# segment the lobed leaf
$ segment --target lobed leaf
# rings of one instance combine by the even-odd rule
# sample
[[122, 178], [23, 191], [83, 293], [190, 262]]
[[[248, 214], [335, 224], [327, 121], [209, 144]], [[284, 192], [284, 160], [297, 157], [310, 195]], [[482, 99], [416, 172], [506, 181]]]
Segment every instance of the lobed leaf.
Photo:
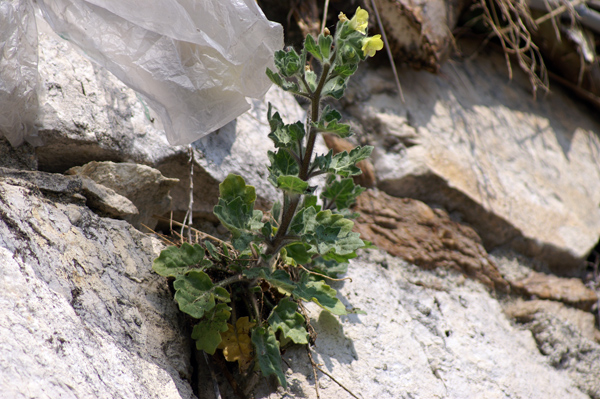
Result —
[[296, 242], [289, 245], [285, 247], [286, 251], [286, 255], [291, 258], [299, 264], [305, 264], [309, 263], [312, 259], [312, 255], [314, 255], [314, 251], [311, 251], [311, 246], [302, 242]]
[[184, 275], [178, 275], [173, 285], [176, 290], [175, 299], [178, 303], [180, 310], [197, 319], [201, 319], [205, 313], [209, 311], [215, 307], [215, 299], [225, 302], [230, 302], [230, 298], [229, 294], [224, 288], [214, 285], [207, 274], [201, 271], [191, 271]]
[[373, 149], [373, 146], [358, 146], [349, 153], [345, 151], [337, 154], [333, 156], [333, 151], [330, 150], [326, 155], [322, 155], [315, 158], [315, 161], [321, 170], [328, 173], [333, 173], [344, 177], [348, 177], [358, 175], [362, 173], [360, 169], [354, 164], [369, 157]]
[[355, 201], [358, 196], [367, 189], [353, 183], [353, 179], [348, 178], [338, 181], [333, 181], [320, 196], [335, 203], [337, 209], [344, 209], [350, 207]]
[[221, 333], [228, 330], [228, 321], [231, 315], [231, 309], [228, 305], [221, 303], [215, 306], [212, 311], [208, 312], [200, 322], [194, 326], [192, 333], [192, 339], [196, 340], [196, 346], [198, 350], [203, 350], [212, 356], [222, 340]]
[[187, 243], [183, 243], [180, 247], [174, 246], [170, 246], [163, 250], [157, 258], [153, 262], [153, 270], [158, 274], [165, 277], [175, 277], [178, 275], [184, 274], [191, 270], [199, 270], [191, 267], [197, 265], [202, 268], [212, 265], [212, 261], [204, 259], [205, 253], [204, 248], [198, 244], [191, 245]]
[[278, 176], [277, 181], [277, 187], [289, 194], [301, 194], [305, 193], [309, 186], [307, 182], [301, 179], [297, 176], [285, 175], [281, 175], [283, 176]]
[[250, 322], [248, 316], [238, 318], [235, 327], [228, 323], [226, 330], [221, 335], [222, 341], [219, 343], [218, 348], [223, 350], [223, 354], [226, 360], [230, 362], [234, 362], [237, 361], [241, 370], [245, 370], [249, 366], [253, 359], [252, 353], [253, 351], [252, 345], [249, 333], [256, 323]]
[[263, 228], [262, 217], [262, 211], [252, 209], [256, 198], [255, 189], [253, 186], [246, 185], [244, 179], [239, 175], [229, 174], [225, 180], [219, 185], [220, 197], [217, 205], [214, 207], [213, 212], [227, 229], [231, 231], [232, 235], [232, 243], [236, 249], [243, 251], [255, 237], [254, 232]]
[[274, 61], [277, 68], [280, 74], [285, 77], [291, 77], [297, 74], [304, 66], [301, 62], [301, 58], [293, 48], [289, 48], [287, 51], [283, 50], [279, 50], [275, 52], [275, 56]]
[[306, 274], [305, 274], [292, 294], [296, 298], [314, 302], [326, 310], [336, 315], [345, 315], [347, 312], [343, 304], [336, 296], [337, 292], [324, 282], [322, 281], [311, 281]]
[[264, 376], [266, 377], [274, 374], [283, 388], [286, 389], [287, 385], [282, 368], [279, 344], [272, 329], [271, 328], [257, 327], [252, 332], [252, 342], [254, 345], [259, 366]]
[[334, 98], [339, 100], [343, 95], [347, 86], [347, 79], [340, 76], [336, 76], [328, 80], [324, 85], [321, 93], [322, 97], [330, 96]]
[[333, 37], [330, 35], [326, 36], [322, 34], [321, 33], [318, 37], [318, 45], [320, 52], [325, 60], [329, 59], [330, 58], [331, 50], [333, 42]]
[[298, 306], [297, 303], [288, 298], [284, 298], [279, 303], [272, 311], [268, 319], [269, 323], [276, 333], [280, 329], [284, 337], [290, 339], [297, 344], [308, 344], [308, 333], [305, 327], [305, 318], [296, 311]]
[[296, 288], [296, 284], [292, 281], [290, 275], [286, 271], [278, 269], [273, 272], [268, 268], [264, 267], [254, 268], [243, 271], [244, 276], [250, 279], [261, 278], [279, 290], [283, 294], [291, 295], [292, 291]]
[[289, 152], [283, 149], [281, 149], [276, 152], [269, 151], [268, 156], [271, 164], [268, 168], [270, 173], [269, 180], [275, 187], [278, 187], [278, 176], [297, 176], [300, 169], [297, 161]]
[[277, 73], [272, 71], [271, 69], [267, 68], [266, 73], [269, 78], [272, 82], [286, 91], [289, 91], [296, 94], [302, 94], [299, 89], [298, 85], [296, 83], [285, 80]]
[[307, 51], [317, 59], [322, 62], [323, 60], [323, 55], [321, 52], [320, 46], [318, 46], [315, 40], [312, 35], [308, 34], [305, 40], [304, 47]]
[[211, 258], [212, 258], [218, 261], [220, 260], [220, 256], [217, 250], [217, 249], [210, 241], [206, 240], [203, 243]]

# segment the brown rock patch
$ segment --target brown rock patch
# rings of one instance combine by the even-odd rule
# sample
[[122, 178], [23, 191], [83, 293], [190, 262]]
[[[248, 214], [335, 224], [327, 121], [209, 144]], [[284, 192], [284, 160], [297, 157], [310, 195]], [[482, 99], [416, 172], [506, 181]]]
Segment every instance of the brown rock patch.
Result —
[[392, 197], [382, 192], [372, 190], [368, 190], [358, 198], [354, 209], [362, 214], [356, 221], [355, 230], [361, 233], [363, 239], [371, 241], [379, 248], [424, 268], [434, 268], [441, 267], [455, 269], [470, 277], [480, 281], [489, 288], [508, 291], [508, 284], [500, 274], [496, 266], [488, 256], [477, 233], [471, 228], [451, 220], [445, 211], [438, 209], [434, 210], [424, 203], [413, 199]]

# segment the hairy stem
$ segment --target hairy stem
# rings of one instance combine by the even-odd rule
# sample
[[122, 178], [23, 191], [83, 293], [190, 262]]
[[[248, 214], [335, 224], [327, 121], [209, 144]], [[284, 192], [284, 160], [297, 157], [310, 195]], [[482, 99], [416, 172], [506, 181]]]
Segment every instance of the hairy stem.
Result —
[[[295, 214], [300, 200], [300, 195], [295, 195], [291, 197], [284, 193], [284, 203], [290, 203], [285, 207], [284, 212], [280, 226], [266, 255], [274, 255], [282, 248], [282, 244], [285, 238], [288, 234], [288, 229]], [[309, 122], [316, 122], [319, 118], [321, 95], [322, 90], [327, 80], [331, 66], [329, 63], [324, 65], [322, 74], [318, 85], [315, 91], [311, 96], [311, 112]], [[309, 178], [309, 171], [316, 138], [318, 132], [316, 128], [311, 127], [307, 142], [306, 150], [302, 156], [302, 164], [300, 170], [299, 177], [306, 182]]]

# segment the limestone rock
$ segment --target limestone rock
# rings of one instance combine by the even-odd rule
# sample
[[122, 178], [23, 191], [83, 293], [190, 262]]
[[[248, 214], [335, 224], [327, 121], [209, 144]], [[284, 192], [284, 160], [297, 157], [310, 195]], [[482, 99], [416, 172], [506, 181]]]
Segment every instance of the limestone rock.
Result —
[[189, 354], [189, 337], [183, 334], [179, 313], [164, 280], [151, 271], [152, 260], [163, 246], [156, 240], [144, 235], [124, 221], [99, 217], [84, 205], [85, 199], [79, 192], [81, 178], [38, 172], [14, 172], [11, 176], [5, 169], [0, 172], [0, 311], [0, 391], [6, 397], [31, 397], [42, 398], [73, 397], [82, 398], [93, 397], [194, 398], [189, 382], [192, 371]]
[[[481, 284], [444, 269], [438, 269], [434, 272], [423, 270], [380, 252], [373, 252], [352, 261], [347, 275], [353, 280], [339, 283], [335, 287], [351, 304], [365, 311], [367, 315], [351, 315], [338, 318], [309, 305], [311, 323], [318, 335], [312, 356], [321, 367], [360, 398], [396, 399], [401, 398], [419, 398], [520, 397], [545, 399], [550, 397], [571, 398], [588, 398], [573, 383], [562, 369], [554, 369], [539, 352], [531, 334], [513, 326], [503, 313], [500, 305]], [[286, 370], [290, 388], [289, 396], [297, 398], [316, 398], [312, 368], [304, 347], [286, 349], [284, 360], [294, 368]], [[328, 377], [318, 371], [320, 398], [349, 397], [347, 393]], [[268, 387], [262, 386], [257, 391], [257, 398], [268, 398]]]
[[568, 322], [576, 327], [583, 337], [591, 341], [598, 340], [600, 333], [595, 326], [595, 319], [593, 314], [579, 309], [570, 308], [559, 302], [547, 300], [534, 300], [526, 301], [519, 299], [505, 306], [505, 313], [510, 317], [515, 319], [521, 323], [527, 323], [532, 321], [536, 318], [538, 314], [544, 313], [552, 315], [564, 322]]
[[441, 209], [434, 210], [419, 200], [394, 198], [382, 192], [370, 190], [360, 195], [354, 209], [361, 214], [356, 220], [355, 230], [361, 233], [362, 238], [372, 242], [375, 246], [407, 261], [426, 268], [444, 267], [460, 271], [482, 282], [490, 288], [507, 292], [508, 284], [502, 277], [493, 262], [488, 256], [478, 236], [470, 227], [451, 221], [447, 214]]
[[409, 197], [440, 205], [475, 228], [488, 250], [502, 246], [506, 246], [549, 263], [553, 271], [567, 274], [580, 272], [583, 261], [600, 237], [600, 154], [597, 150], [600, 145], [600, 125], [593, 114], [556, 86], [548, 96], [534, 100], [527, 91], [529, 84], [525, 76], [514, 67], [514, 79], [507, 82], [504, 60], [500, 52], [487, 52], [470, 61], [446, 63], [438, 76], [404, 70], [401, 77], [406, 103], [402, 104], [397, 97], [390, 94], [394, 89], [389, 69], [366, 70], [351, 82], [347, 110], [360, 122], [368, 140], [377, 147], [372, 157], [378, 180], [378, 187], [394, 196]]
[[594, 399], [600, 398], [600, 344], [583, 335], [581, 329], [569, 318], [565, 317], [564, 312], [556, 313], [554, 309], [543, 306], [535, 312], [520, 320], [525, 323], [524, 326], [532, 332], [541, 353], [545, 355], [552, 366], [559, 370], [563, 370], [575, 382], [579, 389]]
[[123, 196], [118, 194], [113, 190], [85, 177], [81, 179], [82, 183], [82, 193], [87, 199], [87, 206], [102, 216], [107, 216], [113, 218], [126, 220], [137, 217], [139, 213], [138, 209], [130, 200]]
[[157, 170], [147, 166], [130, 163], [98, 162], [93, 161], [80, 167], [71, 168], [65, 173], [88, 177], [95, 182], [111, 189], [130, 200], [140, 212], [123, 218], [139, 229], [144, 225], [152, 229], [156, 226], [157, 220], [152, 215], [161, 215], [169, 211], [171, 204], [170, 189], [179, 183], [179, 180], [166, 178]]

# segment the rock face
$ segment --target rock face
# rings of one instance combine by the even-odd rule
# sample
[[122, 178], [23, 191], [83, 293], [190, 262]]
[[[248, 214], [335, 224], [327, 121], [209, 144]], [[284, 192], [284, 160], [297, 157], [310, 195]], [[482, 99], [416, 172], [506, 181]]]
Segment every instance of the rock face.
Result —
[[[311, 323], [318, 335], [313, 354], [315, 362], [342, 384], [360, 398], [468, 398], [472, 397], [587, 398], [583, 384], [575, 385], [569, 377], [570, 368], [555, 370], [538, 351], [537, 344], [529, 331], [516, 327], [506, 318], [500, 305], [481, 285], [456, 273], [440, 269], [435, 273], [424, 271], [383, 253], [373, 252], [352, 262], [348, 275], [352, 280], [335, 287], [355, 306], [366, 311], [367, 315], [353, 315], [337, 318], [310, 306]], [[290, 348], [283, 357], [294, 368], [286, 370], [291, 392], [295, 398], [316, 398], [312, 368], [304, 348]], [[349, 393], [319, 371], [319, 393], [321, 398], [347, 397]], [[594, 350], [598, 350], [599, 345], [586, 340]], [[267, 393], [259, 390], [258, 397], [267, 398]], [[575, 358], [581, 353], [576, 350], [570, 357]]]
[[[373, 167], [365, 161], [366, 181], [380, 188], [359, 199], [357, 228], [389, 254], [373, 250], [351, 261], [347, 281], [332, 284], [350, 303], [368, 313], [337, 318], [308, 305], [308, 315], [318, 335], [312, 354], [322, 369], [361, 398], [463, 398], [467, 397], [600, 398], [600, 340], [594, 317], [596, 295], [577, 280], [554, 277], [551, 271], [488, 255], [485, 248], [513, 248], [549, 264], [556, 271], [573, 274], [600, 236], [598, 123], [560, 92], [537, 102], [530, 101], [518, 80], [506, 86], [501, 56], [487, 54], [474, 61], [443, 66], [441, 76], [403, 72], [406, 107], [389, 94], [394, 88], [385, 70], [365, 70], [353, 80], [344, 112], [353, 116], [360, 140], [376, 144]], [[126, 176], [149, 173], [147, 181], [166, 190], [174, 181], [161, 179], [149, 166], [180, 182], [171, 188], [173, 214], [183, 214], [188, 208], [190, 170], [193, 166], [194, 216], [210, 219], [220, 181], [229, 173], [238, 173], [257, 188], [259, 206], [266, 206], [276, 194], [266, 180], [267, 102], [255, 101], [250, 113], [191, 146], [193, 161], [187, 147], [169, 147], [154, 113], [111, 75], [94, 66], [50, 32], [40, 32], [40, 147], [10, 147], [0, 138], [0, 315], [0, 391], [5, 397], [74, 398], [181, 398], [208, 397], [213, 390], [210, 372], [193, 352], [189, 326], [176, 308], [167, 280], [151, 272], [152, 262], [163, 245], [132, 226], [164, 208], [164, 192], [154, 198]], [[304, 348], [288, 347], [285, 352], [290, 397], [316, 398], [313, 371]], [[273, 88], [267, 95], [289, 123], [304, 117], [303, 111], [291, 96]], [[349, 396], [331, 377], [318, 370], [320, 398]], [[273, 385], [263, 381], [252, 389], [256, 398], [272, 397]], [[512, 296], [497, 297], [500, 293], [509, 283]], [[62, 175], [75, 166], [81, 175]]]
[[94, 161], [82, 166], [69, 169], [66, 173], [87, 177], [95, 182], [111, 189], [130, 200], [137, 209], [134, 215], [129, 215], [123, 218], [139, 229], [146, 226], [152, 229], [156, 226], [157, 220], [152, 215], [161, 215], [171, 210], [171, 199], [169, 192], [180, 180], [166, 178], [157, 170], [147, 166], [130, 163], [96, 162]]
[[510, 286], [501, 275], [487, 254], [478, 235], [469, 227], [452, 221], [442, 209], [434, 210], [420, 201], [407, 198], [401, 199], [390, 196], [382, 192], [369, 190], [360, 196], [354, 209], [360, 213], [355, 225], [355, 230], [361, 233], [362, 238], [393, 255], [425, 268], [452, 268], [480, 281], [489, 288], [507, 292]]
[[191, 374], [188, 337], [182, 334], [178, 311], [163, 280], [151, 272], [152, 261], [163, 245], [142, 234], [126, 222], [99, 217], [85, 206], [85, 199], [77, 189], [76, 179], [37, 172], [12, 177], [5, 169], [0, 174], [0, 309], [3, 316], [0, 322], [0, 390], [5, 397], [30, 397], [43, 398], [68, 397], [193, 398], [189, 381]]
[[488, 250], [501, 246], [507, 246], [549, 263], [554, 271], [567, 274], [581, 272], [582, 262], [598, 241], [600, 234], [600, 184], [599, 123], [581, 107], [554, 85], [554, 93], [536, 101], [524, 89], [528, 87], [525, 77], [514, 68], [515, 79], [508, 83], [502, 54], [492, 53], [470, 61], [445, 64], [439, 76], [407, 71], [401, 76], [406, 104], [390, 93], [393, 89], [392, 76], [387, 69], [367, 70], [352, 83], [354, 88], [347, 98], [349, 112], [362, 123], [366, 136], [376, 147], [373, 157], [379, 188], [394, 196], [415, 198], [426, 202], [439, 204], [474, 227]]

